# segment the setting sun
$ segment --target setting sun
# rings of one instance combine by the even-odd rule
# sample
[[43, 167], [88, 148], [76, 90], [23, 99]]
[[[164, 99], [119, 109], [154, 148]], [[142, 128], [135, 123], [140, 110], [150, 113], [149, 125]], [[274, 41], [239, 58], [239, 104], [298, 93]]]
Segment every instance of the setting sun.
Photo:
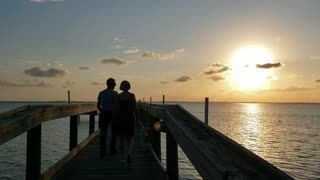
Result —
[[232, 77], [232, 86], [238, 90], [246, 90], [244, 91], [257, 90], [262, 89], [267, 87], [267, 79], [271, 77], [271, 71], [264, 69], [257, 69], [256, 66], [258, 64], [262, 64], [270, 62], [273, 58], [271, 53], [268, 50], [258, 46], [246, 46], [248, 47], [243, 47], [236, 50], [233, 54], [231, 58]]

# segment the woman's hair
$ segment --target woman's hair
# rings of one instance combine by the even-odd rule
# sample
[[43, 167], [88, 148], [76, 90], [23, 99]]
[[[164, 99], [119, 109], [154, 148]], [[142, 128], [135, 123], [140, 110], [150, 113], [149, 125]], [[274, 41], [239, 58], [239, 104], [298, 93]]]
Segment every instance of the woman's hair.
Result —
[[125, 80], [121, 82], [120, 86], [120, 90], [126, 91], [124, 90], [129, 90], [131, 87], [130, 83], [127, 81]]

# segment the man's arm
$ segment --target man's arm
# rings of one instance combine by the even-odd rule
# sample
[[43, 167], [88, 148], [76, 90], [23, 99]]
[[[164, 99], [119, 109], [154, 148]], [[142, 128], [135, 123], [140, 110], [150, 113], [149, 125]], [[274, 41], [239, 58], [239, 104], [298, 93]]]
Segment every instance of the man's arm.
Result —
[[97, 107], [100, 113], [101, 111], [102, 113], [101, 105], [100, 94], [99, 92], [98, 98]]

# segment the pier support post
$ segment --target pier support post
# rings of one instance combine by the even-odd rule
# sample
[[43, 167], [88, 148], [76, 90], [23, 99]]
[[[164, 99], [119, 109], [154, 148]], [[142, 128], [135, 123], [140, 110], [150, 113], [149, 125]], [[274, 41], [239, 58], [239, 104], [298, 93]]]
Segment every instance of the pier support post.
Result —
[[178, 180], [179, 178], [178, 161], [178, 146], [174, 138], [171, 133], [167, 129], [166, 136], [166, 152], [167, 168], [167, 172], [170, 180]]
[[208, 125], [208, 113], [209, 99], [207, 96], [205, 99], [205, 124]]
[[26, 180], [34, 180], [39, 178], [41, 173], [41, 124], [38, 125], [27, 132], [27, 148], [26, 167]]
[[94, 134], [95, 128], [95, 118], [96, 112], [91, 112], [89, 116], [89, 137], [93, 132]]
[[162, 100], [162, 105], [165, 105], [165, 95], [163, 95]]
[[77, 146], [78, 132], [78, 121], [80, 118], [80, 116], [79, 115], [75, 115], [70, 117], [70, 135], [69, 140], [70, 138], [69, 145], [69, 151], [71, 151]]

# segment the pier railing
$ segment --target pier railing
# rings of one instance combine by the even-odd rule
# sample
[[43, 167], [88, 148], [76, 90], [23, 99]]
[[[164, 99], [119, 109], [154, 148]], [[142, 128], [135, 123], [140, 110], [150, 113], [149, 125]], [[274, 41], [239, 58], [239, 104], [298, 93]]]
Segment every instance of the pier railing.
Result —
[[[294, 179], [287, 174], [242, 146], [216, 130], [206, 125], [187, 111], [178, 105], [156, 105], [140, 103], [139, 108], [140, 119], [148, 131], [148, 137], [157, 156], [161, 161], [160, 133], [159, 129], [166, 133], [166, 156], [167, 172], [170, 179], [176, 180], [179, 178], [178, 171], [178, 144], [199, 173], [203, 179]], [[158, 127], [161, 123], [161, 128]]]
[[[26, 132], [27, 132], [26, 165], [26, 179], [49, 179], [64, 165], [71, 159], [92, 139], [99, 133], [95, 129], [95, 116], [97, 113], [97, 109], [95, 104], [79, 104], [77, 105], [31, 105], [25, 106], [0, 114], [0, 145]], [[41, 175], [41, 123], [65, 117], [70, 117], [69, 153], [54, 165], [52, 166]], [[78, 123], [81, 114], [87, 114], [90, 116], [89, 121], [89, 136], [79, 144], [77, 143], [78, 135]]]

